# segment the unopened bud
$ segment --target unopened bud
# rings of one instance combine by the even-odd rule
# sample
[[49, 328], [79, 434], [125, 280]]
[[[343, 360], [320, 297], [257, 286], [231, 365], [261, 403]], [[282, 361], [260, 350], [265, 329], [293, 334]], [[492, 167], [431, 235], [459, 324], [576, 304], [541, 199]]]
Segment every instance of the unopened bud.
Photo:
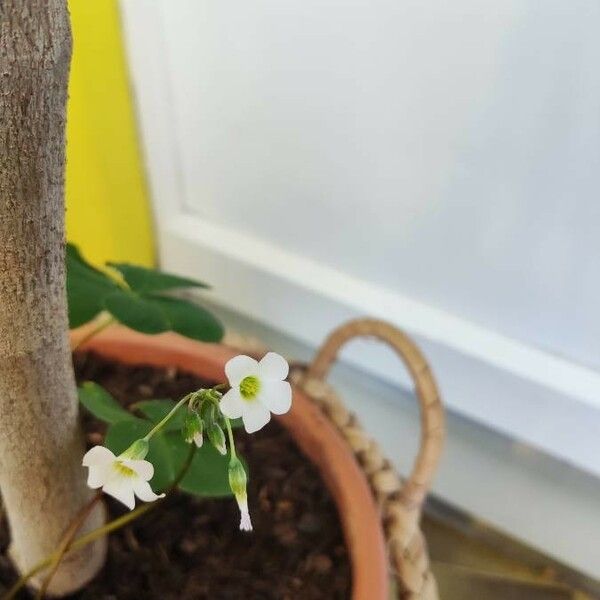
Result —
[[217, 423], [212, 422], [208, 428], [207, 431], [208, 438], [211, 443], [220, 454], [225, 455], [227, 451], [225, 435], [221, 427]]
[[229, 463], [228, 470], [228, 475], [230, 487], [235, 496], [246, 494], [247, 478], [246, 472], [241, 462], [237, 456], [232, 456]]
[[241, 462], [236, 456], [232, 456], [228, 469], [228, 474], [230, 487], [235, 496], [240, 512], [240, 529], [244, 531], [252, 531], [252, 526], [248, 506], [247, 493], [246, 489], [247, 483], [247, 474]]
[[188, 411], [185, 417], [182, 432], [184, 438], [187, 443], [195, 443], [197, 447], [201, 447], [203, 443], [203, 423], [199, 415], [193, 411]]

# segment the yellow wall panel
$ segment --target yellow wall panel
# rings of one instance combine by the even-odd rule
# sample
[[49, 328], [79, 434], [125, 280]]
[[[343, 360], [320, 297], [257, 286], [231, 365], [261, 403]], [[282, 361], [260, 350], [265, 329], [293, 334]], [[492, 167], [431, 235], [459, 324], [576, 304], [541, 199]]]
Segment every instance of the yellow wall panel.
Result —
[[151, 216], [138, 139], [121, 32], [117, 0], [69, 0], [74, 44], [68, 109], [66, 191], [68, 239], [81, 247], [85, 255], [93, 262], [102, 263], [108, 260], [128, 261], [144, 265], [152, 265], [155, 259]]

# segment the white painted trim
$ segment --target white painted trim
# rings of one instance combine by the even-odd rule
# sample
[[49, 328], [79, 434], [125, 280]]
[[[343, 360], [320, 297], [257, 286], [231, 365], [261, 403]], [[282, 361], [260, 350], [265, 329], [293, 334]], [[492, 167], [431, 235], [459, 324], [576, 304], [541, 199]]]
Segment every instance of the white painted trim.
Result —
[[[194, 216], [183, 215], [171, 216], [165, 230], [170, 234], [197, 246], [207, 246], [231, 260], [241, 262], [288, 282], [291, 286], [305, 288], [314, 294], [350, 308], [359, 313], [381, 316], [429, 340], [470, 356], [515, 376], [521, 377], [600, 408], [600, 373], [524, 344], [441, 310], [413, 300], [403, 295], [372, 284], [280, 248], [264, 241], [203, 220]], [[302, 326], [295, 334], [302, 337]]]
[[[599, 415], [600, 375], [584, 367], [518, 342], [450, 314], [283, 250], [269, 243], [203, 220], [193, 215], [180, 213], [160, 224], [159, 231], [162, 264], [166, 269], [186, 275], [204, 278], [214, 285], [212, 299], [281, 330], [313, 346], [317, 345], [328, 331], [346, 319], [363, 314], [387, 319], [416, 337], [434, 367], [447, 406], [459, 413], [600, 476], [600, 420]], [[407, 376], [401, 374], [395, 359], [387, 352], [374, 351], [361, 344], [354, 344], [344, 355], [344, 359], [387, 381], [408, 386]]]
[[[527, 345], [433, 307], [314, 262], [260, 240], [185, 213], [184, 187], [181, 183], [174, 119], [169, 104], [169, 59], [162, 29], [161, 2], [149, 3], [145, 0], [124, 0], [121, 4], [134, 88], [145, 92], [137, 96], [138, 110], [156, 216], [161, 260], [164, 268], [209, 280], [214, 286], [214, 299], [267, 323], [314, 346], [337, 324], [358, 314], [385, 317], [416, 336], [434, 367], [447, 405], [458, 412], [600, 476], [600, 373]], [[398, 367], [387, 353], [376, 353], [356, 344], [343, 356], [378, 376], [407, 385], [407, 378], [397, 377]]]

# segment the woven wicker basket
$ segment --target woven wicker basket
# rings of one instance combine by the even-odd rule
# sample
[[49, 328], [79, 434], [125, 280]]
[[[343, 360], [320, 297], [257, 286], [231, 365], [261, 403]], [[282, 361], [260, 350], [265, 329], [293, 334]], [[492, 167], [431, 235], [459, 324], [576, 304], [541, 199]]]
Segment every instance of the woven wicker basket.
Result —
[[[420, 528], [420, 520], [424, 501], [441, 454], [444, 436], [444, 414], [434, 377], [420, 350], [408, 336], [388, 323], [370, 319], [360, 319], [349, 322], [335, 330], [325, 341], [310, 365], [293, 368], [291, 377], [293, 382], [315, 401], [347, 440], [366, 475], [377, 503], [380, 508], [387, 542], [391, 567], [397, 583], [399, 597], [405, 600], [439, 600], [437, 587], [430, 568], [426, 543]], [[404, 482], [382, 453], [377, 443], [368, 436], [352, 413], [347, 410], [337, 394], [326, 381], [327, 375], [341, 347], [350, 340], [358, 337], [375, 338], [386, 343], [394, 349], [408, 368], [415, 385], [416, 394], [420, 403], [422, 428], [420, 446], [412, 472]]]

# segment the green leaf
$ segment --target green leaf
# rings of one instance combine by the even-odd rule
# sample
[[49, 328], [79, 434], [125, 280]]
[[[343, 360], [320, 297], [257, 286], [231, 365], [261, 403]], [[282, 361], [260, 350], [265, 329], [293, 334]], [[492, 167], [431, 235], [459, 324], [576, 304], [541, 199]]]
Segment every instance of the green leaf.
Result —
[[105, 309], [123, 325], [146, 334], [156, 334], [170, 329], [184, 336], [201, 341], [212, 342], [221, 341], [223, 334], [223, 328], [220, 322], [207, 310], [188, 301], [156, 294], [160, 292], [181, 288], [198, 287], [207, 287], [204, 283], [183, 277], [125, 263], [108, 263], [121, 274], [131, 290], [124, 289], [108, 275], [86, 262], [75, 245], [67, 244], [67, 286], [70, 327], [77, 327], [90, 321]]
[[145, 437], [152, 427], [152, 424], [147, 420], [135, 418], [116, 422], [111, 424], [107, 430], [104, 443], [112, 452], [118, 455], [127, 449], [132, 443], [138, 439]]
[[[175, 401], [168, 399], [153, 399], [136, 402], [132, 406], [155, 424], [162, 420], [176, 405]], [[167, 423], [164, 427], [162, 431], [180, 431], [183, 425], [186, 409], [182, 406]]]
[[107, 264], [120, 272], [131, 289], [141, 294], [175, 289], [188, 288], [208, 288], [209, 286], [202, 282], [172, 274], [166, 273], [153, 269], [125, 263], [111, 263]]
[[103, 300], [105, 296], [120, 288], [106, 275], [85, 261], [75, 245], [67, 244], [66, 255], [67, 279], [67, 290], [69, 317], [69, 324], [72, 329], [88, 322], [104, 309]]
[[101, 386], [93, 382], [88, 381], [83, 383], [78, 390], [79, 401], [84, 405], [86, 409], [99, 419], [108, 423], [114, 423], [125, 420], [136, 420], [134, 416], [121, 407], [119, 403]]
[[[173, 482], [180, 467], [174, 463], [175, 456], [171, 451], [163, 433], [159, 432], [153, 435], [150, 441], [149, 451], [146, 459], [154, 465], [154, 475], [150, 483], [154, 491], [161, 491], [165, 489]], [[113, 452], [118, 455], [128, 448], [134, 441], [145, 436], [152, 427], [150, 422], [140, 419], [116, 422], [108, 427], [104, 444]]]
[[[216, 451], [211, 444], [205, 443], [202, 447], [197, 449], [193, 460], [187, 473], [179, 485], [180, 489], [189, 493], [205, 497], [225, 497], [233, 495], [229, 487], [228, 474], [229, 455], [223, 456]], [[165, 435], [174, 457], [175, 464], [182, 465], [189, 450], [189, 445], [184, 442], [180, 434], [170, 433]]]
[[166, 331], [170, 328], [167, 318], [161, 309], [153, 300], [145, 299], [133, 292], [122, 290], [118, 290], [105, 297], [104, 302], [104, 306], [119, 322], [128, 327], [137, 331], [148, 334], [154, 334]]
[[170, 329], [186, 337], [206, 342], [218, 342], [222, 339], [224, 332], [223, 326], [210, 312], [198, 305], [181, 299], [168, 297], [152, 296], [147, 299], [161, 309], [168, 321]]
[[174, 481], [183, 465], [183, 461], [177, 462], [178, 457], [171, 452], [169, 446], [167, 439], [167, 435], [164, 431], [154, 434], [150, 441], [150, 449], [146, 459], [154, 465], [155, 469], [154, 478], [151, 480], [154, 491], [165, 491]]

